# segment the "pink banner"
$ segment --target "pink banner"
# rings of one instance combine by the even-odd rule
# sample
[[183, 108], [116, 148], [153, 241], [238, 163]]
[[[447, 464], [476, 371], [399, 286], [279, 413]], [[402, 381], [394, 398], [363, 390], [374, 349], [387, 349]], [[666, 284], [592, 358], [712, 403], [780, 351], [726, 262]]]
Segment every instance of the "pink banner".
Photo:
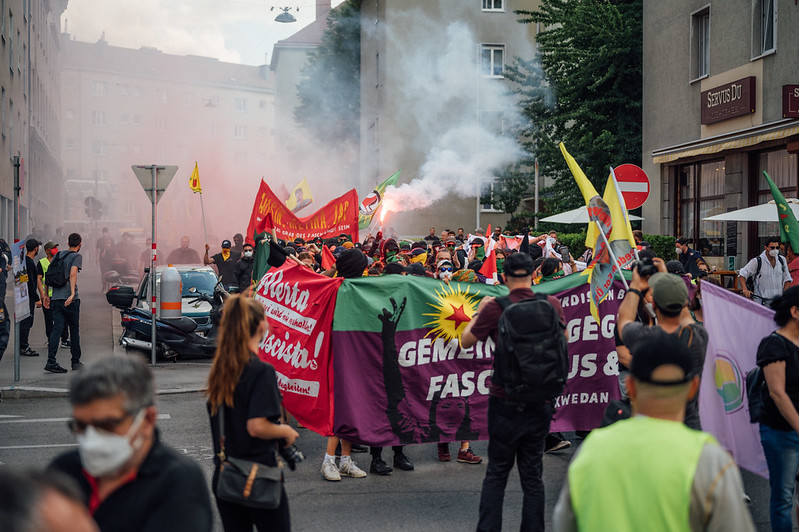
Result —
[[319, 275], [288, 260], [282, 268], [272, 270], [263, 277], [258, 285], [255, 296], [264, 306], [271, 329], [259, 346], [259, 357], [275, 367], [279, 387], [283, 396], [283, 405], [304, 426], [323, 435], [332, 435], [333, 417], [333, 370], [330, 352], [330, 334], [337, 292], [342, 279], [333, 279]]
[[710, 283], [701, 283], [704, 324], [708, 333], [709, 339], [700, 392], [700, 417], [703, 430], [714, 435], [722, 446], [732, 454], [739, 466], [764, 477], [769, 476], [759, 436], [759, 425], [750, 423], [747, 398], [745, 391], [745, 375], [756, 366], [757, 349], [761, 339], [775, 330], [772, 310]]

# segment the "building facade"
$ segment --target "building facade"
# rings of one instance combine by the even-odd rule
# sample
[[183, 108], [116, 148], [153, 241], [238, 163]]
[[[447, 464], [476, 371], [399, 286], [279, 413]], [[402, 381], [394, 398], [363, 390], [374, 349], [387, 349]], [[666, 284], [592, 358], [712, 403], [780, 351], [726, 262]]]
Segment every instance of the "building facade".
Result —
[[401, 169], [400, 184], [415, 183], [419, 199], [406, 202], [386, 223], [403, 235], [425, 235], [433, 225], [437, 230], [463, 228], [469, 233], [479, 226], [503, 225], [510, 216], [480, 202], [477, 191], [490, 190], [494, 177], [485, 162], [486, 158], [506, 159], [487, 145], [508, 134], [507, 122], [516, 111], [514, 102], [502, 94], [509, 86], [504, 76], [505, 68], [517, 56], [529, 59], [534, 51], [535, 24], [520, 24], [514, 10], [534, 10], [540, 3], [536, 0], [474, 0], [451, 2], [433, 2], [422, 0], [395, 2], [377, 0], [362, 3], [361, 76], [361, 155], [359, 191], [370, 189], [396, 171]]
[[66, 7], [67, 0], [0, 0], [0, 104], [0, 206], [0, 236], [10, 242], [14, 237], [15, 170], [18, 170], [20, 179], [18, 223], [19, 238], [23, 238], [34, 230], [39, 234], [50, 233], [62, 218], [60, 198], [63, 194], [63, 175], [60, 162], [60, 102], [60, 72], [61, 54], [59, 34], [60, 17]]
[[711, 264], [727, 269], [738, 268], [761, 251], [765, 238], [780, 234], [776, 222], [705, 222], [706, 217], [764, 203], [772, 199], [762, 171], [768, 172], [787, 198], [799, 198], [799, 38], [799, 7], [791, 0], [730, 0], [722, 2], [675, 0], [667, 2], [643, 2], [643, 31], [643, 164], [651, 182], [651, 196], [643, 208], [643, 231], [687, 237]]
[[[176, 245], [183, 234], [188, 235], [199, 250], [206, 234], [214, 248], [237, 232], [245, 233], [253, 198], [262, 176], [267, 175], [274, 150], [274, 87], [267, 68], [226, 63], [207, 57], [170, 55], [153, 48], [128, 49], [109, 45], [103, 38], [94, 43], [74, 41], [66, 32], [62, 37], [63, 55], [62, 93], [63, 123], [63, 165], [67, 189], [63, 202], [65, 225], [91, 233], [106, 226], [115, 234], [124, 231], [149, 235], [151, 213], [149, 200], [132, 172], [131, 165], [167, 164], [179, 166], [178, 173], [158, 204], [161, 250]], [[186, 183], [197, 162], [203, 191], [205, 226], [199, 196], [193, 195]], [[102, 204], [102, 212], [91, 215], [88, 197]]]

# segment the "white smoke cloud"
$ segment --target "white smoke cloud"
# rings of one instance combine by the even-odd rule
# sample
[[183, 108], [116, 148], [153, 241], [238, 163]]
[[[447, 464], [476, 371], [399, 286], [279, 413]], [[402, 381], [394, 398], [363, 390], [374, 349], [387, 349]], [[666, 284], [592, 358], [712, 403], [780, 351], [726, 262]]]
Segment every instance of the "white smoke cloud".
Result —
[[[386, 210], [424, 209], [453, 194], [463, 198], [474, 197], [492, 181], [495, 172], [518, 160], [523, 151], [515, 140], [495, 131], [484, 117], [485, 112], [501, 117], [504, 123], [509, 124], [521, 119], [515, 100], [506, 83], [483, 76], [479, 59], [480, 44], [471, 29], [463, 22], [443, 22], [428, 14], [414, 9], [391, 19], [408, 19], [387, 25], [387, 39], [399, 57], [391, 62], [386, 85], [399, 82], [403, 90], [393, 92], [400, 100], [392, 104], [403, 111], [394, 130], [388, 133], [394, 139], [386, 144], [395, 148], [389, 158], [397, 162], [412, 160], [414, 150], [423, 155], [418, 175], [409, 182], [386, 190], [384, 206]], [[520, 35], [526, 30], [519, 24], [508, 28], [508, 33]], [[532, 52], [516, 50], [517, 55]], [[413, 28], [411, 36], [406, 33], [407, 28]], [[510, 63], [512, 58], [506, 55], [505, 62]], [[395, 28], [403, 28], [402, 34]]]

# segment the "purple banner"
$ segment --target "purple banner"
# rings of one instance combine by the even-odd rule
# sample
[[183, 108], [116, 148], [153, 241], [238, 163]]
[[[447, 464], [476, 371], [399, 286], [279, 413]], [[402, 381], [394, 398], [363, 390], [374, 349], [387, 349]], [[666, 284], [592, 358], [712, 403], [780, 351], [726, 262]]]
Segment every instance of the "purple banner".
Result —
[[748, 404], [745, 393], [745, 375], [756, 366], [757, 349], [761, 339], [776, 329], [773, 319], [774, 311], [731, 292], [709, 283], [701, 283], [704, 324], [709, 336], [699, 400], [700, 417], [703, 430], [714, 435], [722, 446], [731, 453], [740, 467], [765, 477], [768, 472], [760, 441], [758, 425], [749, 423]]
[[448, 441], [484, 440], [488, 438], [486, 422], [488, 385], [491, 373], [493, 342], [481, 342], [469, 349], [460, 348], [457, 339], [433, 338], [428, 328], [396, 332], [395, 366], [389, 360], [387, 371], [382, 360], [384, 347], [381, 333], [349, 331], [333, 331], [335, 387], [335, 433], [348, 440], [375, 445], [388, 445]]
[[599, 305], [599, 323], [590, 315], [589, 284], [584, 284], [554, 295], [560, 300], [565, 315], [569, 340], [569, 378], [563, 394], [555, 399], [555, 413], [552, 424], [552, 431], [590, 430], [599, 426], [609, 401], [620, 397], [618, 382], [618, 363], [614, 335], [617, 311], [625, 292], [623, 282], [616, 280], [608, 292], [607, 298]]

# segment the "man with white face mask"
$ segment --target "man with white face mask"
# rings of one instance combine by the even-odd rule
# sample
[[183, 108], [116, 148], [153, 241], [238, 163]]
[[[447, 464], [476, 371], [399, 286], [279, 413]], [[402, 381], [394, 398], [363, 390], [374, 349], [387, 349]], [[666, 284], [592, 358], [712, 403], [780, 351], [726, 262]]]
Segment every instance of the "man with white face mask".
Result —
[[211, 505], [205, 476], [196, 463], [162, 444], [155, 424], [157, 412], [154, 402], [154, 386], [152, 373], [142, 358], [112, 356], [88, 365], [71, 380], [69, 396], [74, 415], [68, 426], [77, 434], [78, 449], [58, 456], [50, 465], [51, 469], [61, 471], [74, 479], [79, 486], [86, 506], [101, 530], [132, 531], [210, 531], [212, 527]]
[[234, 273], [236, 278], [239, 292], [242, 293], [246, 292], [249, 288], [252, 282], [252, 276], [254, 261], [254, 255], [253, 246], [246, 242], [243, 246], [242, 256], [236, 264], [234, 269]]
[[[780, 295], [790, 286], [792, 279], [786, 260], [779, 253], [780, 243], [779, 238], [774, 237], [767, 241], [762, 253], [748, 262], [744, 267], [739, 270], [738, 284], [744, 296], [751, 299], [754, 295], [754, 301], [767, 306], [774, 298]], [[753, 288], [751, 291], [745, 282], [751, 278], [753, 282]]]

